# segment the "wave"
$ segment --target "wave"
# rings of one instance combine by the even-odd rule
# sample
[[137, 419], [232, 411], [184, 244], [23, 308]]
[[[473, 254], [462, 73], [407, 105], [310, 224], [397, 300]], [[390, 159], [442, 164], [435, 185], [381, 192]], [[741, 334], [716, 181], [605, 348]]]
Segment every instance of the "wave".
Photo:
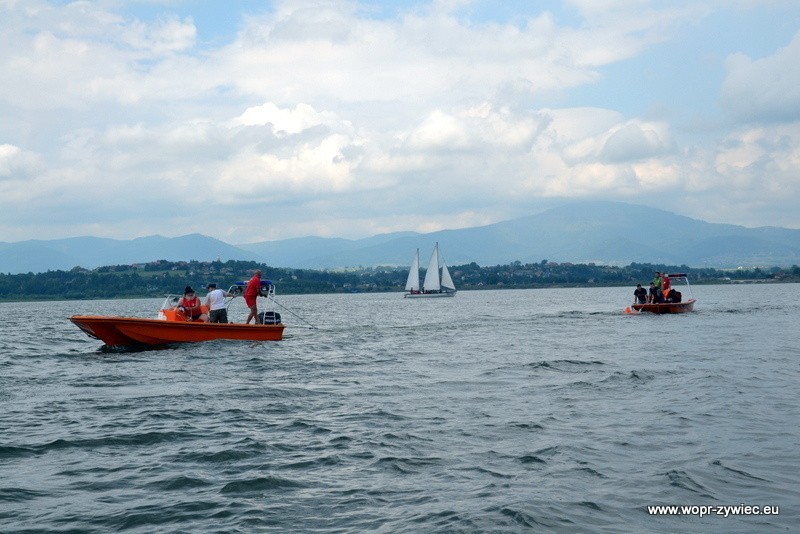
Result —
[[181, 475], [167, 478], [146, 484], [145, 487], [162, 491], [181, 491], [189, 489], [206, 487], [212, 485], [212, 482], [202, 478]]
[[223, 494], [238, 494], [261, 493], [276, 490], [304, 488], [306, 486], [299, 482], [279, 477], [269, 476], [234, 481], [226, 484], [220, 491]]
[[706, 487], [701, 484], [686, 472], [681, 470], [671, 470], [661, 474], [661, 476], [666, 477], [669, 481], [670, 486], [678, 487], [678, 488], [689, 491], [703, 497], [711, 499], [715, 498]]
[[769, 482], [768, 480], [751, 474], [743, 470], [731, 468], [731, 467], [724, 466], [720, 460], [715, 460], [711, 462], [712, 466], [720, 467], [724, 471], [731, 474], [750, 480], [762, 482]]
[[279, 466], [282, 469], [312, 469], [320, 467], [328, 467], [338, 465], [343, 462], [337, 454], [328, 456], [312, 459], [293, 462]]
[[44, 491], [40, 491], [23, 488], [11, 487], [6, 488], [0, 488], [0, 502], [23, 502], [49, 496], [50, 493]]
[[601, 366], [607, 365], [605, 362], [598, 360], [589, 360], [589, 361], [569, 359], [558, 359], [554, 360], [543, 360], [526, 364], [526, 367], [534, 369], [550, 369], [569, 372], [584, 372], [588, 367]]
[[380, 458], [372, 464], [372, 467], [394, 471], [405, 474], [419, 473], [429, 467], [442, 464], [442, 458], [411, 457], [407, 458], [389, 456]]
[[38, 445], [16, 446], [6, 446], [0, 447], [0, 457], [13, 456], [41, 455], [53, 451], [65, 449], [94, 449], [115, 446], [128, 446], [132, 447], [145, 446], [163, 443], [172, 443], [205, 437], [204, 434], [192, 432], [159, 432], [154, 431], [127, 435], [118, 435], [95, 438], [75, 439], [66, 439], [60, 438], [44, 444]]

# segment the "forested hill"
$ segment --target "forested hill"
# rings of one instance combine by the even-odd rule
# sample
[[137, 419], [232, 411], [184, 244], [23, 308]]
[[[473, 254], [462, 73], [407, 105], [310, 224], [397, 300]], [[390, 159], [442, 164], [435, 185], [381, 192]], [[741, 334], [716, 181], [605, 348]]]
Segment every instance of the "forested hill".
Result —
[[[182, 293], [185, 286], [190, 284], [201, 296], [207, 284], [213, 282], [223, 289], [229, 287], [233, 282], [247, 280], [256, 268], [262, 269], [264, 279], [273, 280], [279, 294], [370, 292], [402, 291], [407, 277], [406, 269], [376, 267], [344, 271], [329, 271], [274, 268], [252, 261], [172, 262], [162, 260], [146, 264], [109, 266], [90, 270], [77, 268], [67, 271], [49, 271], [44, 273], [0, 274], [0, 300], [57, 300], [148, 297], [160, 297], [169, 293]], [[771, 281], [800, 282], [800, 267], [724, 271], [719, 269], [632, 263], [624, 267], [550, 262], [544, 259], [540, 263], [526, 264], [516, 262], [505, 265], [482, 267], [474, 263], [449, 267], [458, 290], [547, 287], [622, 286], [649, 283], [654, 271], [685, 272], [689, 274], [691, 283], [722, 283], [749, 280], [766, 282]]]

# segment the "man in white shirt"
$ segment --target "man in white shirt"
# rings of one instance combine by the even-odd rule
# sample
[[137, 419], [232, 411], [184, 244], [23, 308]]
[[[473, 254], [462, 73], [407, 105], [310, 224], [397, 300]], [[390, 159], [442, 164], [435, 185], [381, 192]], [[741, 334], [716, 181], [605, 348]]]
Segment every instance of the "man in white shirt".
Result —
[[206, 298], [206, 305], [209, 311], [209, 323], [228, 323], [227, 312], [227, 308], [225, 298], [233, 296], [227, 292], [217, 288], [216, 283], [211, 283], [206, 287], [209, 291]]

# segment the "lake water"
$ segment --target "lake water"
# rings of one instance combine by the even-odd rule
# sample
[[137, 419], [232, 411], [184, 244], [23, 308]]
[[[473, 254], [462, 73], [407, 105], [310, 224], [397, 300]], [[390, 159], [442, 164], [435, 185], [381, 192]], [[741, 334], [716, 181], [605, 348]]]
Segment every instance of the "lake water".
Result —
[[[314, 329], [282, 309], [286, 335], [282, 342], [215, 342], [136, 352], [108, 352], [66, 320], [72, 313], [153, 317], [162, 299], [0, 304], [0, 531], [258, 532], [267, 530], [337, 532], [559, 531], [568, 532], [796, 532], [800, 523], [800, 285], [695, 286], [696, 312], [674, 316], [624, 315], [634, 288], [560, 289], [461, 292], [453, 299], [409, 300], [398, 294], [277, 296], [282, 304], [318, 328]], [[779, 515], [650, 516], [647, 505], [737, 505], [778, 506]], [[230, 314], [241, 321], [243, 307]]]

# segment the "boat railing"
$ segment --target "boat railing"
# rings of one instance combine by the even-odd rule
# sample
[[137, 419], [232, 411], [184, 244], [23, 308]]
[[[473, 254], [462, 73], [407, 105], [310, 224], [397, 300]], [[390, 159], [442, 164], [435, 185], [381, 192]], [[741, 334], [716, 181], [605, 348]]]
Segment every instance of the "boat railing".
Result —
[[675, 280], [679, 280], [684, 282], [689, 292], [689, 298], [693, 299], [694, 298], [691, 286], [688, 278], [688, 274], [684, 273], [676, 273], [674, 274], [667, 274], [667, 276], [671, 281]]

